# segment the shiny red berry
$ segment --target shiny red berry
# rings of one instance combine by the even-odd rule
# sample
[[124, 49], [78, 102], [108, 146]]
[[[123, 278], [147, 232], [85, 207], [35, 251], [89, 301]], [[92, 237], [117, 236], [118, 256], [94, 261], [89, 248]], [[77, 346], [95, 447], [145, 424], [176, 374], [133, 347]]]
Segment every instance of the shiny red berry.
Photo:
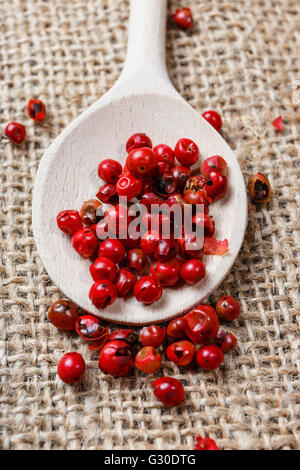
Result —
[[127, 235], [129, 225], [132, 219], [132, 218], [128, 213], [128, 208], [124, 205], [117, 204], [119, 205], [112, 206], [107, 209], [104, 215], [104, 219], [108, 226], [109, 232], [117, 235], [121, 234], [123, 236]]
[[130, 269], [122, 268], [118, 273], [115, 280], [115, 285], [117, 289], [118, 297], [121, 298], [125, 298], [129, 296], [132, 292], [135, 284], [137, 280], [136, 276]]
[[119, 197], [126, 197], [128, 201], [140, 195], [143, 186], [142, 184], [142, 180], [134, 177], [131, 173], [127, 173], [121, 175], [116, 184], [116, 190]]
[[155, 153], [157, 158], [157, 162], [166, 163], [170, 169], [173, 167], [175, 163], [175, 157], [174, 152], [171, 147], [165, 144], [160, 144], [153, 148], [154, 153]]
[[127, 231], [130, 233], [128, 233], [126, 238], [121, 238], [120, 240], [123, 245], [126, 249], [131, 249], [138, 248], [140, 244], [140, 235], [138, 227], [137, 229], [138, 237], [134, 231]]
[[145, 346], [148, 346], [159, 347], [163, 342], [165, 338], [166, 334], [166, 328], [164, 327], [160, 327], [156, 325], [150, 325], [152, 326], [147, 326], [143, 327], [141, 331], [140, 330], [139, 340], [145, 348]]
[[132, 349], [126, 341], [120, 340], [113, 340], [106, 343], [100, 352], [99, 359], [99, 368], [106, 374], [111, 375], [115, 377], [120, 377], [125, 376], [129, 374], [133, 366], [133, 353]]
[[106, 203], [113, 203], [117, 201], [117, 193], [116, 188], [114, 184], [106, 184], [102, 186], [101, 186], [98, 191], [96, 195], [96, 196], [101, 202]]
[[78, 211], [72, 210], [65, 210], [60, 212], [57, 216], [57, 224], [60, 229], [61, 230], [65, 233], [69, 235], [73, 235], [76, 231], [84, 227], [80, 216]]
[[128, 156], [126, 160], [126, 166], [133, 177], [138, 178], [143, 178], [147, 176], [151, 176], [156, 168], [157, 164], [156, 156], [153, 150], [147, 147], [143, 147], [131, 151]]
[[141, 204], [143, 204], [150, 212], [152, 205], [159, 205], [163, 203], [164, 201], [164, 199], [160, 196], [154, 193], [144, 193], [141, 198]]
[[187, 340], [183, 340], [172, 344], [168, 346], [166, 352], [168, 359], [174, 363], [179, 366], [185, 366], [191, 363], [194, 357], [195, 353], [195, 346], [191, 342]]
[[91, 315], [83, 315], [76, 320], [75, 329], [78, 335], [85, 340], [90, 342], [94, 342], [102, 340], [104, 344], [107, 340], [109, 335], [108, 329], [103, 327], [100, 323], [100, 319], [95, 316]]
[[109, 341], [120, 340], [124, 341], [130, 345], [135, 345], [138, 341], [138, 336], [132, 329], [128, 329], [120, 328], [122, 329], [117, 329], [113, 331], [110, 335], [108, 339]]
[[222, 175], [226, 175], [227, 171], [227, 164], [225, 160], [220, 156], [219, 155], [215, 155], [205, 159], [201, 166], [201, 173], [205, 178], [209, 179], [209, 178], [211, 171], [216, 171]]
[[240, 314], [240, 305], [238, 301], [234, 298], [226, 295], [223, 295], [218, 301], [216, 305], [216, 310], [219, 317], [223, 320], [228, 321], [232, 321], [236, 319]]
[[173, 16], [173, 21], [174, 21], [176, 25], [185, 30], [191, 29], [193, 25], [193, 19], [191, 9], [187, 7], [177, 9]]
[[175, 257], [176, 255], [176, 248], [175, 241], [171, 239], [160, 239], [158, 245], [154, 254], [154, 257], [160, 261], [164, 262], [169, 261]]
[[159, 235], [156, 231], [152, 230], [146, 232], [141, 238], [140, 244], [141, 248], [146, 255], [154, 255], [157, 249], [159, 242]]
[[203, 249], [203, 240], [195, 234], [186, 232], [182, 237], [177, 240], [178, 251], [179, 255], [183, 258], [194, 258], [202, 260], [204, 252]]
[[128, 268], [135, 270], [137, 274], [142, 275], [144, 272], [148, 262], [145, 254], [142, 249], [138, 248], [128, 250], [127, 257], [127, 264]]
[[117, 297], [117, 290], [114, 284], [105, 278], [104, 280], [99, 280], [94, 283], [90, 289], [89, 293], [89, 297], [91, 301], [96, 308], [100, 309], [104, 309], [115, 301]]
[[137, 354], [135, 358], [135, 366], [141, 371], [146, 374], [151, 374], [156, 372], [160, 368], [162, 360], [161, 355], [155, 348], [151, 346], [147, 346], [142, 348]]
[[208, 196], [209, 197], [215, 201], [221, 199], [226, 194], [227, 186], [227, 178], [225, 175], [221, 175], [221, 174], [214, 170], [210, 172], [210, 176], [208, 180], [205, 184], [204, 187]]
[[178, 190], [182, 190], [185, 186], [186, 182], [190, 175], [190, 169], [185, 166], [184, 166], [178, 165], [180, 166], [174, 166], [170, 171], [177, 186]]
[[179, 318], [174, 319], [168, 324], [167, 331], [167, 335], [172, 338], [177, 339], [183, 339], [187, 338], [187, 336], [184, 330], [183, 323], [183, 317], [179, 317]]
[[222, 363], [224, 359], [224, 355], [222, 351], [218, 346], [214, 345], [206, 345], [199, 348], [196, 355], [196, 361], [200, 367], [206, 370], [213, 370], [219, 367]]
[[158, 176], [162, 176], [161, 177], [166, 173], [169, 172], [170, 169], [167, 163], [161, 161], [157, 163], [157, 170]]
[[129, 153], [133, 150], [144, 147], [152, 148], [152, 142], [150, 138], [144, 133], [136, 133], [131, 136], [128, 140], [126, 145], [126, 149], [127, 153]]
[[192, 176], [187, 179], [186, 184], [183, 191], [184, 199], [185, 203], [192, 204], [201, 204], [207, 206], [211, 201], [206, 190], [206, 184], [208, 180], [201, 176]]
[[46, 116], [46, 110], [45, 105], [41, 100], [37, 99], [30, 99], [28, 103], [27, 108], [27, 112], [28, 116], [36, 122], [40, 122], [44, 120]]
[[212, 439], [208, 437], [202, 438], [201, 436], [197, 436], [196, 439], [196, 444], [194, 448], [194, 450], [210, 450], [212, 451], [216, 450], [220, 450], [215, 441]]
[[194, 344], [203, 344], [208, 340], [216, 337], [219, 329], [219, 320], [217, 315], [213, 307], [206, 305], [200, 305], [194, 309], [183, 317], [183, 324], [184, 330], [187, 335]]
[[122, 167], [120, 163], [115, 160], [111, 159], [106, 159], [101, 162], [100, 163], [98, 167], [98, 173], [99, 177], [107, 183], [113, 184], [117, 181], [122, 172]]
[[195, 164], [198, 160], [200, 155], [198, 145], [197, 147], [196, 143], [189, 139], [183, 138], [178, 141], [175, 147], [174, 151], [176, 159], [183, 165], [189, 167]]
[[224, 330], [220, 329], [219, 330], [217, 336], [215, 340], [216, 345], [220, 347], [223, 353], [226, 353], [234, 350], [237, 346], [237, 338], [231, 333], [225, 332]]
[[85, 361], [79, 353], [75, 352], [71, 352], [66, 354], [59, 360], [57, 371], [59, 376], [61, 380], [67, 384], [73, 384], [77, 383], [82, 379], [85, 372]]
[[215, 223], [212, 218], [207, 214], [200, 212], [202, 213], [197, 213], [193, 216], [192, 221], [192, 225], [193, 231], [200, 230], [198, 231], [203, 230], [203, 235], [206, 237], [211, 237], [214, 235], [215, 229]]
[[151, 275], [155, 278], [160, 282], [162, 286], [171, 286], [175, 285], [178, 281], [180, 277], [180, 273], [181, 261], [177, 258], [172, 259], [172, 260], [164, 262], [159, 261], [156, 265], [151, 267]]
[[134, 294], [137, 300], [145, 304], [151, 304], [159, 300], [162, 294], [163, 289], [159, 281], [151, 276], [145, 276], [140, 278], [137, 282], [134, 287]]
[[118, 272], [118, 268], [115, 262], [110, 259], [106, 257], [98, 257], [91, 265], [89, 269], [91, 275], [94, 281], [97, 281], [103, 279], [107, 279], [113, 282]]
[[105, 257], [110, 259], [116, 263], [118, 263], [122, 261], [125, 257], [125, 249], [123, 245], [119, 240], [107, 238], [107, 239], [102, 241], [100, 244], [98, 252], [98, 256], [101, 257]]
[[220, 115], [220, 114], [215, 111], [211, 110], [210, 110], [203, 113], [202, 116], [205, 119], [218, 131], [220, 131], [222, 127], [223, 123], [222, 124], [222, 119]]
[[184, 389], [181, 383], [177, 379], [169, 377], [162, 377], [152, 382], [151, 386], [157, 399], [165, 405], [169, 407], [177, 406], [182, 403], [185, 399], [185, 394]]
[[5, 128], [4, 132], [7, 138], [13, 143], [17, 144], [21, 144], [25, 139], [26, 135], [26, 131], [25, 126], [19, 123], [15, 122], [10, 122]]
[[78, 318], [78, 311], [74, 304], [67, 300], [56, 300], [50, 307], [48, 311], [48, 317], [50, 322], [57, 328], [63, 330], [70, 331], [74, 330], [76, 321]]
[[191, 285], [193, 285], [200, 281], [201, 279], [205, 277], [206, 271], [205, 264], [204, 264], [198, 259], [190, 259], [183, 264], [180, 269], [180, 275], [183, 280], [187, 283]]
[[95, 233], [92, 229], [88, 228], [84, 228], [77, 230], [74, 234], [72, 238], [72, 246], [82, 257], [87, 258], [92, 256], [95, 252], [98, 246], [98, 239]]

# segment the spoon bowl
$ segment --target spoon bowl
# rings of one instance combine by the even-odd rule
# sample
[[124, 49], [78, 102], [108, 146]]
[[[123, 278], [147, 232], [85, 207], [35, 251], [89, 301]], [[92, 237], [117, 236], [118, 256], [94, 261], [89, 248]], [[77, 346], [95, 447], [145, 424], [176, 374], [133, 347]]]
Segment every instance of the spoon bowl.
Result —
[[[170, 82], [165, 65], [165, 25], [167, 0], [131, 0], [131, 13], [127, 59], [124, 70], [114, 87], [65, 129], [46, 152], [41, 161], [36, 179], [33, 198], [33, 231], [39, 254], [49, 275], [67, 297], [84, 309], [106, 320], [119, 323], [139, 325], [167, 320], [187, 311], [201, 302], [220, 284], [233, 265], [242, 244], [247, 220], [247, 199], [243, 177], [235, 155], [221, 136], [192, 108], [181, 97]], [[165, 289], [162, 298], [154, 304], [147, 306], [137, 302], [134, 297], [119, 300], [102, 312], [91, 304], [88, 294], [92, 281], [89, 271], [90, 261], [79, 256], [72, 247], [68, 236], [59, 231], [56, 225], [56, 216], [62, 209], [79, 209], [83, 201], [94, 197], [101, 183], [97, 176], [98, 163], [105, 158], [114, 158], [124, 165], [126, 158], [125, 144], [129, 136], [136, 132], [146, 132], [155, 144], [164, 143], [174, 147], [179, 138], [186, 137], [195, 141], [200, 149], [201, 161], [209, 156], [219, 154], [226, 160], [229, 169], [228, 176], [229, 189], [226, 197], [211, 206], [211, 212], [216, 222], [218, 240], [227, 238], [229, 242], [229, 253], [223, 257], [207, 256], [207, 277], [194, 286], [183, 286]]]

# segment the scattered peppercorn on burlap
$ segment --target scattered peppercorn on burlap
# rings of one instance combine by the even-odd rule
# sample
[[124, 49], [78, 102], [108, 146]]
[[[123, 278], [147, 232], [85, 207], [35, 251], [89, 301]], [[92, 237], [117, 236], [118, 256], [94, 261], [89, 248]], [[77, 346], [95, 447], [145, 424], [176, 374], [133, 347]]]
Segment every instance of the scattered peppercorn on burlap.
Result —
[[[0, 446], [5, 449], [193, 449], [196, 435], [210, 435], [222, 449], [299, 449], [299, 309], [300, 229], [299, 216], [300, 194], [300, 95], [294, 92], [295, 107], [291, 102], [293, 88], [300, 84], [300, 13], [298, 0], [170, 1], [169, 12], [180, 6], [191, 6], [196, 24], [191, 32], [182, 32], [169, 22], [167, 36], [167, 58], [170, 75], [178, 91], [200, 112], [211, 108], [221, 112], [224, 122], [222, 134], [236, 152], [246, 179], [254, 172], [261, 171], [269, 177], [273, 192], [272, 200], [268, 206], [256, 207], [249, 203], [249, 224], [244, 246], [230, 274], [211, 300], [225, 293], [239, 297], [242, 308], [241, 319], [228, 327], [239, 337], [239, 352], [226, 355], [225, 364], [216, 372], [181, 370], [165, 360], [160, 374], [175, 376], [184, 383], [187, 394], [186, 406], [173, 409], [164, 408], [154, 397], [149, 385], [152, 379], [137, 372], [131, 378], [115, 379], [104, 375], [97, 369], [97, 356], [88, 350], [86, 344], [74, 335], [57, 331], [47, 320], [47, 308], [62, 295], [46, 273], [37, 254], [31, 228], [31, 196], [38, 163], [44, 151], [65, 126], [113, 85], [122, 69], [126, 51], [128, 8], [128, 0], [9, 0], [2, 0], [0, 5], [1, 29], [0, 43], [1, 69], [0, 99], [2, 130], [7, 122], [14, 120], [27, 124], [28, 141], [18, 148], [1, 137], [0, 202], [1, 343]], [[65, 386], [56, 375], [57, 362], [64, 352], [80, 351], [88, 362], [84, 381], [76, 387]], [[44, 125], [36, 125], [26, 117], [25, 110], [28, 98], [41, 98], [47, 106], [48, 120]], [[270, 122], [280, 114], [284, 117], [284, 133], [277, 133]]]

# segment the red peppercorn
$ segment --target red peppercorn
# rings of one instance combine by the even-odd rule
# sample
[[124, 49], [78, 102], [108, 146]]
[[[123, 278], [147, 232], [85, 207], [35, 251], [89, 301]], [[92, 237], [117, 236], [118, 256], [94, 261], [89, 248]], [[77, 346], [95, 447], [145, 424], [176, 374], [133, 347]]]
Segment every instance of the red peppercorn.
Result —
[[223, 123], [220, 114], [215, 111], [211, 110], [210, 110], [203, 113], [202, 116], [205, 119], [218, 131], [220, 131], [222, 127]]
[[232, 321], [236, 319], [239, 315], [240, 313], [240, 304], [235, 298], [225, 295], [218, 300], [216, 307], [216, 310], [219, 317], [223, 320], [228, 321]]
[[183, 339], [187, 338], [187, 336], [184, 330], [183, 323], [183, 317], [179, 317], [179, 318], [174, 319], [168, 324], [167, 331], [167, 335], [172, 338], [177, 339]]
[[199, 176], [192, 176], [187, 179], [184, 189], [183, 193], [184, 197], [184, 201], [189, 204], [199, 204], [208, 205], [211, 201], [210, 196], [209, 198], [206, 189], [206, 185], [208, 181], [205, 177]]
[[208, 181], [204, 185], [207, 195], [215, 201], [221, 199], [226, 194], [227, 186], [227, 176], [223, 175], [214, 170], [210, 172], [210, 176]]
[[19, 123], [15, 122], [10, 122], [5, 128], [4, 132], [6, 136], [13, 143], [17, 144], [21, 144], [25, 139], [26, 135], [26, 131], [25, 126]]
[[187, 283], [191, 285], [193, 285], [200, 281], [201, 279], [205, 277], [206, 271], [205, 264], [203, 264], [200, 260], [196, 259], [191, 259], [187, 261], [181, 266], [180, 273], [181, 278]]
[[194, 357], [195, 353], [195, 347], [190, 341], [184, 340], [172, 344], [168, 346], [166, 352], [168, 359], [174, 363], [179, 366], [185, 366], [191, 363]]
[[59, 376], [61, 380], [67, 384], [74, 384], [79, 382], [82, 378], [85, 372], [85, 361], [79, 353], [75, 352], [71, 352], [66, 354], [59, 360], [57, 371]]
[[99, 359], [99, 367], [104, 373], [117, 377], [125, 376], [129, 374], [133, 366], [133, 352], [131, 348], [128, 343], [122, 340], [116, 340], [106, 343], [100, 352]]
[[27, 108], [27, 112], [28, 116], [36, 122], [40, 122], [44, 120], [46, 116], [46, 110], [45, 105], [41, 100], [37, 99], [30, 99], [28, 103]]
[[215, 340], [216, 345], [221, 348], [222, 352], [225, 353], [232, 351], [237, 348], [237, 338], [231, 333], [225, 332], [224, 330], [220, 329], [219, 330], [217, 336]]
[[160, 327], [156, 325], [150, 325], [152, 326], [147, 326], [143, 327], [141, 331], [140, 330], [139, 340], [145, 348], [147, 346], [159, 347], [163, 342], [165, 338], [166, 334], [166, 328], [164, 327]]
[[48, 311], [48, 317], [50, 322], [57, 328], [63, 330], [70, 331], [74, 330], [76, 321], [78, 317], [78, 310], [72, 302], [65, 300], [56, 300], [50, 307]]
[[156, 265], [151, 267], [151, 272], [152, 276], [160, 282], [164, 286], [171, 286], [175, 285], [178, 281], [180, 277], [180, 273], [181, 261], [177, 258], [172, 259], [172, 260], [164, 262], [159, 261]]
[[153, 346], [148, 346], [141, 349], [137, 354], [135, 360], [135, 366], [145, 374], [151, 374], [156, 372], [160, 368], [162, 360], [161, 355]]
[[60, 230], [69, 235], [73, 235], [76, 231], [84, 227], [80, 216], [78, 211], [72, 210], [65, 210], [58, 213], [57, 218], [57, 224]]
[[77, 319], [75, 326], [76, 331], [78, 335], [82, 338], [87, 341], [93, 342], [102, 340], [103, 342], [107, 341], [109, 334], [108, 329], [103, 327], [100, 323], [100, 319], [92, 315], [83, 315]]
[[136, 178], [129, 173], [126, 173], [121, 175], [116, 184], [116, 190], [119, 197], [126, 197], [129, 201], [134, 198], [140, 195], [143, 186], [142, 184], [142, 180]]
[[112, 284], [109, 280], [99, 280], [94, 283], [91, 288], [89, 293], [89, 297], [94, 306], [99, 309], [103, 309], [112, 304], [116, 300], [117, 296], [117, 290], [114, 284]]
[[151, 386], [157, 399], [165, 405], [170, 407], [177, 406], [182, 403], [185, 399], [185, 394], [184, 389], [181, 383], [177, 379], [169, 377], [162, 377], [152, 382]]
[[175, 163], [175, 156], [173, 150], [168, 145], [164, 144], [160, 144], [153, 148], [153, 150], [156, 155], [158, 164], [159, 163], [166, 163], [170, 169], [173, 167]]
[[165, 239], [160, 239], [158, 245], [154, 254], [154, 257], [160, 261], [164, 262], [168, 261], [172, 259], [176, 256], [176, 246], [174, 240], [169, 239], [163, 240]]
[[203, 240], [199, 237], [192, 233], [185, 232], [183, 236], [177, 240], [178, 251], [180, 256], [183, 258], [193, 258], [202, 260], [204, 252], [203, 249]]
[[144, 193], [142, 196], [141, 200], [141, 204], [142, 204], [149, 210], [151, 210], [151, 206], [154, 205], [159, 205], [164, 202], [164, 199], [158, 195], [154, 193]]
[[183, 138], [178, 141], [175, 147], [174, 151], [176, 159], [183, 165], [189, 167], [196, 163], [198, 160], [200, 155], [198, 147], [195, 142], [189, 139]]
[[182, 190], [185, 186], [186, 182], [190, 175], [190, 169], [184, 166], [174, 166], [170, 171], [176, 183], [178, 190]]
[[118, 263], [122, 261], [125, 257], [125, 249], [123, 245], [119, 240], [107, 238], [107, 239], [102, 241], [100, 244], [98, 252], [99, 257], [105, 257], [110, 259], [116, 263]]
[[131, 136], [128, 140], [126, 145], [126, 149], [127, 153], [129, 153], [133, 150], [144, 147], [152, 148], [152, 142], [150, 138], [144, 133], [136, 133]]
[[85, 201], [83, 203], [80, 212], [80, 216], [83, 222], [87, 225], [91, 225], [95, 224], [100, 221], [100, 220], [103, 215], [102, 210], [102, 205], [98, 200], [94, 199], [89, 199], [91, 200]]
[[98, 191], [96, 195], [96, 196], [101, 202], [106, 203], [112, 203], [117, 201], [117, 196], [116, 198], [117, 193], [116, 188], [114, 184], [106, 184], [102, 186], [101, 186]]
[[104, 219], [108, 225], [110, 232], [118, 235], [120, 234], [127, 234], [127, 230], [132, 218], [128, 213], [128, 207], [118, 204], [119, 205], [112, 206], [107, 209], [104, 215]]
[[99, 177], [107, 183], [113, 184], [117, 181], [122, 172], [122, 167], [120, 163], [115, 160], [111, 159], [105, 159], [99, 164], [98, 169], [98, 173]]
[[159, 281], [155, 279], [151, 276], [145, 276], [140, 278], [137, 282], [134, 287], [134, 294], [137, 300], [145, 304], [151, 304], [159, 300], [162, 294], [163, 290]]
[[127, 257], [127, 262], [128, 268], [135, 270], [137, 274], [142, 275], [145, 271], [145, 269], [147, 265], [147, 258], [142, 249], [138, 248], [134, 249], [128, 250]]
[[185, 30], [191, 29], [193, 25], [193, 20], [192, 13], [190, 8], [184, 7], [186, 8], [181, 8], [176, 10], [175, 14], [173, 16], [173, 20], [176, 24], [176, 25]]
[[216, 337], [219, 329], [219, 320], [217, 315], [213, 307], [206, 305], [200, 305], [188, 313], [183, 317], [183, 324], [184, 330], [187, 335], [194, 344], [203, 344], [208, 340]]
[[141, 239], [140, 244], [141, 248], [146, 255], [154, 255], [157, 249], [159, 242], [159, 235], [156, 231], [152, 230], [147, 232], [141, 237]]
[[205, 159], [203, 163], [202, 162], [201, 171], [202, 175], [206, 178], [209, 179], [210, 173], [212, 171], [217, 171], [219, 174], [226, 175], [227, 171], [227, 164], [225, 160], [220, 156], [219, 155], [215, 155]]
[[89, 269], [89, 270], [94, 281], [97, 281], [103, 279], [107, 279], [113, 282], [118, 272], [118, 268], [115, 262], [110, 259], [106, 257], [98, 257], [91, 265]]
[[248, 182], [248, 186], [249, 194], [253, 202], [261, 204], [270, 202], [271, 196], [271, 187], [268, 178], [264, 175], [260, 173], [256, 173], [256, 174], [250, 177]]
[[133, 345], [137, 343], [138, 341], [138, 335], [131, 329], [115, 329], [110, 335], [108, 339], [110, 341], [119, 340], [126, 341], [129, 345]]
[[214, 440], [208, 437], [202, 438], [201, 436], [197, 436], [196, 439], [196, 444], [194, 450], [209, 450], [213, 451], [216, 450], [220, 450]]
[[91, 257], [95, 252], [98, 246], [98, 239], [94, 231], [89, 228], [84, 228], [77, 230], [74, 234], [72, 238], [72, 246], [79, 254], [85, 258]]
[[161, 161], [157, 163], [157, 172], [159, 176], [163, 176], [165, 173], [169, 172], [170, 169], [167, 163]]
[[118, 273], [115, 280], [115, 284], [117, 291], [118, 297], [121, 298], [125, 298], [129, 296], [132, 292], [134, 286], [136, 282], [137, 278], [136, 276], [130, 269], [122, 268]]
[[206, 345], [199, 348], [196, 355], [196, 361], [200, 367], [206, 370], [213, 370], [219, 367], [222, 363], [224, 359], [224, 355], [222, 351], [218, 346], [214, 345]]
[[126, 160], [126, 166], [131, 174], [135, 178], [143, 178], [146, 176], [152, 176], [157, 165], [157, 159], [155, 154], [153, 150], [147, 147], [142, 147], [144, 148], [139, 148], [131, 151], [128, 156]]
[[[126, 249], [131, 249], [138, 248], [140, 244], [140, 240], [139, 235], [137, 238], [136, 235], [134, 232], [129, 231], [127, 238], [121, 239], [120, 240], [123, 245]], [[139, 232], [137, 229], [137, 233], [139, 234]]]
[[196, 228], [199, 230], [203, 228], [203, 235], [206, 237], [211, 237], [214, 235], [215, 229], [215, 223], [212, 218], [208, 214], [202, 213], [197, 213], [193, 216], [192, 221], [192, 227], [194, 232]]

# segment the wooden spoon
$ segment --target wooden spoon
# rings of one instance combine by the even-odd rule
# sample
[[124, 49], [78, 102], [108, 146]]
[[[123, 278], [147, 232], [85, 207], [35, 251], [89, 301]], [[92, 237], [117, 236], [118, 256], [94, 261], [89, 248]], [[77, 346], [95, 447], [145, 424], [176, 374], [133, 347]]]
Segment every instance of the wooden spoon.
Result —
[[[33, 198], [33, 231], [39, 254], [49, 275], [66, 296], [84, 309], [104, 319], [118, 323], [143, 324], [164, 321], [187, 311], [205, 299], [221, 282], [230, 270], [239, 252], [244, 236], [247, 219], [247, 199], [243, 177], [237, 160], [229, 146], [205, 119], [187, 104], [175, 89], [169, 79], [165, 63], [165, 32], [167, 0], [131, 0], [131, 10], [127, 58], [123, 72], [114, 87], [67, 127], [45, 153], [40, 163], [35, 183]], [[227, 162], [229, 167], [229, 190], [227, 196], [211, 206], [217, 229], [216, 238], [229, 240], [229, 253], [223, 257], [217, 256], [207, 256], [207, 278], [194, 286], [183, 286], [165, 289], [161, 300], [149, 306], [138, 303], [134, 297], [125, 300], [119, 300], [103, 311], [99, 311], [91, 304], [88, 294], [92, 281], [89, 271], [90, 261], [82, 258], [73, 250], [68, 236], [63, 234], [56, 226], [56, 215], [63, 209], [80, 209], [82, 202], [94, 197], [101, 183], [97, 176], [97, 166], [103, 158], [114, 158], [124, 164], [126, 158], [125, 145], [128, 137], [136, 132], [146, 132], [155, 144], [164, 143], [174, 146], [179, 138], [186, 137], [195, 141], [199, 147], [202, 159], [219, 153]]]

